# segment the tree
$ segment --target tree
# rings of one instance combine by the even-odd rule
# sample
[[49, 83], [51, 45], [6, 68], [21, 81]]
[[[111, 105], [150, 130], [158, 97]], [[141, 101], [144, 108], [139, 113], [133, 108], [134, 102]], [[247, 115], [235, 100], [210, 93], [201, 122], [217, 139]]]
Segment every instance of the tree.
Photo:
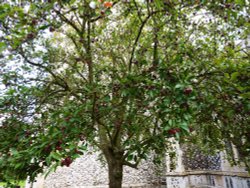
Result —
[[[60, 165], [68, 166], [90, 146], [98, 148], [106, 159], [109, 171], [109, 188], [121, 188], [123, 168], [124, 164], [136, 169], [142, 159], [146, 159], [151, 151], [156, 153], [155, 163], [160, 162], [161, 156], [171, 151], [170, 136], [184, 141], [202, 137], [205, 142], [214, 144], [216, 149], [221, 145], [221, 141], [213, 143], [219, 139], [229, 139], [245, 154], [249, 153], [248, 127], [249, 99], [249, 54], [243, 45], [235, 45], [236, 40], [245, 40], [247, 36], [248, 18], [248, 1], [238, 0], [228, 2], [220, 1], [136, 1], [122, 1], [48, 0], [43, 2], [37, 1], [33, 2], [27, 1], [20, 3], [6, 1], [0, 5], [1, 39], [0, 48], [4, 57], [1, 63], [1, 80], [5, 87], [1, 100], [2, 125], [0, 129], [0, 169], [5, 179], [21, 179], [30, 176], [32, 182], [37, 174], [45, 171], [46, 167], [53, 169]], [[243, 110], [232, 110], [231, 107], [239, 104]], [[244, 128], [234, 130], [237, 123]], [[192, 128], [197, 131], [190, 134]]]

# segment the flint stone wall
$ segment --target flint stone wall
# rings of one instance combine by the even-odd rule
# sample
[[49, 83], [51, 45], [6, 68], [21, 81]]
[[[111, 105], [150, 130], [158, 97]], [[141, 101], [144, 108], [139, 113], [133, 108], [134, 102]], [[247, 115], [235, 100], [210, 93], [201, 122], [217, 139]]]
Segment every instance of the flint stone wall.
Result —
[[[59, 167], [55, 172], [50, 174], [44, 181], [44, 188], [68, 188], [77, 187], [98, 186], [103, 186], [108, 185], [108, 172], [107, 165], [101, 163], [98, 159], [98, 153], [89, 153], [77, 159], [68, 167]], [[142, 161], [141, 165], [139, 165], [138, 170], [125, 166], [124, 169], [124, 174], [123, 181], [124, 185], [129, 186], [139, 186], [143, 185], [144, 188], [146, 186], [160, 184], [161, 180], [161, 176], [159, 174], [159, 169], [153, 164], [152, 159], [146, 161]]]

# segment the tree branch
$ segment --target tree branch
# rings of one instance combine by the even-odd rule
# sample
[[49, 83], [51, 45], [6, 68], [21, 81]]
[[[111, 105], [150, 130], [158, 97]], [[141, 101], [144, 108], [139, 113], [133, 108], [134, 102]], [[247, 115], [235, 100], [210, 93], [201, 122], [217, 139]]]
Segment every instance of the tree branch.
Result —
[[[20, 54], [28, 64], [44, 69], [46, 71], [54, 77], [57, 84], [58, 85], [64, 88], [64, 89], [68, 89], [69, 87], [67, 83], [66, 83], [64, 79], [63, 79], [57, 75], [50, 69], [49, 68], [38, 63], [35, 63], [28, 59], [24, 52], [22, 48], [20, 48]], [[63, 84], [57, 80], [61, 80], [64, 84]]]
[[80, 35], [81, 35], [81, 31], [73, 22], [68, 19], [67, 18], [67, 17], [62, 14], [59, 10], [54, 9], [54, 10], [57, 14], [64, 22], [68, 24], [73, 28], [74, 28], [76, 32]]
[[139, 160], [135, 163], [134, 164], [129, 162], [125, 160], [123, 161], [123, 165], [128, 166], [135, 169], [138, 169]]
[[130, 72], [132, 67], [134, 55], [136, 47], [142, 33], [142, 31], [147, 22], [150, 18], [152, 16], [155, 14], [156, 14], [163, 11], [164, 10], [159, 10], [161, 11], [156, 11], [152, 12], [145, 18], [140, 27], [138, 33], [134, 42], [130, 58], [129, 63], [129, 70]]
[[136, 47], [137, 47], [137, 44], [139, 40], [143, 29], [145, 25], [151, 16], [151, 15], [150, 13], [142, 23], [140, 27], [136, 38], [134, 42], [132, 50], [131, 55], [129, 62], [129, 71], [131, 71], [133, 60], [134, 55]]

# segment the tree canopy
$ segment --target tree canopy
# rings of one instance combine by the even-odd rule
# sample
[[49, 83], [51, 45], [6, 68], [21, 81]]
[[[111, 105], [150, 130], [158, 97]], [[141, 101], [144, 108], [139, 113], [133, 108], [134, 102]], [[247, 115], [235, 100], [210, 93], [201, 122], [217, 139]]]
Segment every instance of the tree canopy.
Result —
[[147, 158], [152, 151], [156, 153], [155, 162], [159, 162], [166, 152], [172, 152], [171, 137], [181, 142], [190, 141], [213, 151], [224, 150], [226, 141], [232, 143], [237, 147], [241, 157], [249, 167], [250, 139], [249, 115], [250, 111], [250, 72], [248, 39], [249, 33], [249, 1], [241, 0], [228, 1], [190, 0], [186, 1], [174, 0], [125, 0], [119, 1], [81, 0], [6, 1], [0, 5], [0, 29], [1, 73], [0, 78], [3, 85], [0, 98], [1, 125], [0, 130], [0, 176], [6, 179], [23, 179], [30, 175], [31, 182], [38, 174], [61, 165], [68, 166], [78, 157], [91, 147], [99, 149], [105, 158], [109, 168], [110, 188], [120, 188], [122, 180], [122, 170], [124, 165], [136, 168], [140, 161]]

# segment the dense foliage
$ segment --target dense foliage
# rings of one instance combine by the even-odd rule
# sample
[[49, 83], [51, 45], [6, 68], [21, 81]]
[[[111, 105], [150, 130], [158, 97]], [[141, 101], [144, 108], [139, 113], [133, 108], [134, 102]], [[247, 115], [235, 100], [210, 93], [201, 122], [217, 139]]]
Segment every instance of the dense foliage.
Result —
[[110, 187], [119, 188], [122, 181], [122, 170], [124, 165], [136, 168], [142, 159], [146, 159], [152, 151], [156, 153], [155, 162], [159, 162], [166, 152], [172, 151], [170, 138], [176, 138], [183, 142], [190, 141], [205, 149], [224, 150], [225, 142], [233, 143], [238, 149], [241, 158], [249, 167], [250, 145], [250, 129], [249, 124], [250, 102], [250, 70], [248, 42], [249, 30], [249, 2], [244, 0], [217, 1], [199, 0], [178, 1], [174, 0], [138, 0], [108, 1], [70, 0], [24, 1], [20, 3], [7, 0], [0, 5], [0, 19], [1, 81], [3, 85], [0, 100], [1, 123], [0, 130], [0, 177], [7, 179], [23, 179], [29, 176], [32, 182], [37, 174], [60, 166], [69, 166], [73, 160], [92, 147], [100, 150], [105, 158], [109, 168]]

